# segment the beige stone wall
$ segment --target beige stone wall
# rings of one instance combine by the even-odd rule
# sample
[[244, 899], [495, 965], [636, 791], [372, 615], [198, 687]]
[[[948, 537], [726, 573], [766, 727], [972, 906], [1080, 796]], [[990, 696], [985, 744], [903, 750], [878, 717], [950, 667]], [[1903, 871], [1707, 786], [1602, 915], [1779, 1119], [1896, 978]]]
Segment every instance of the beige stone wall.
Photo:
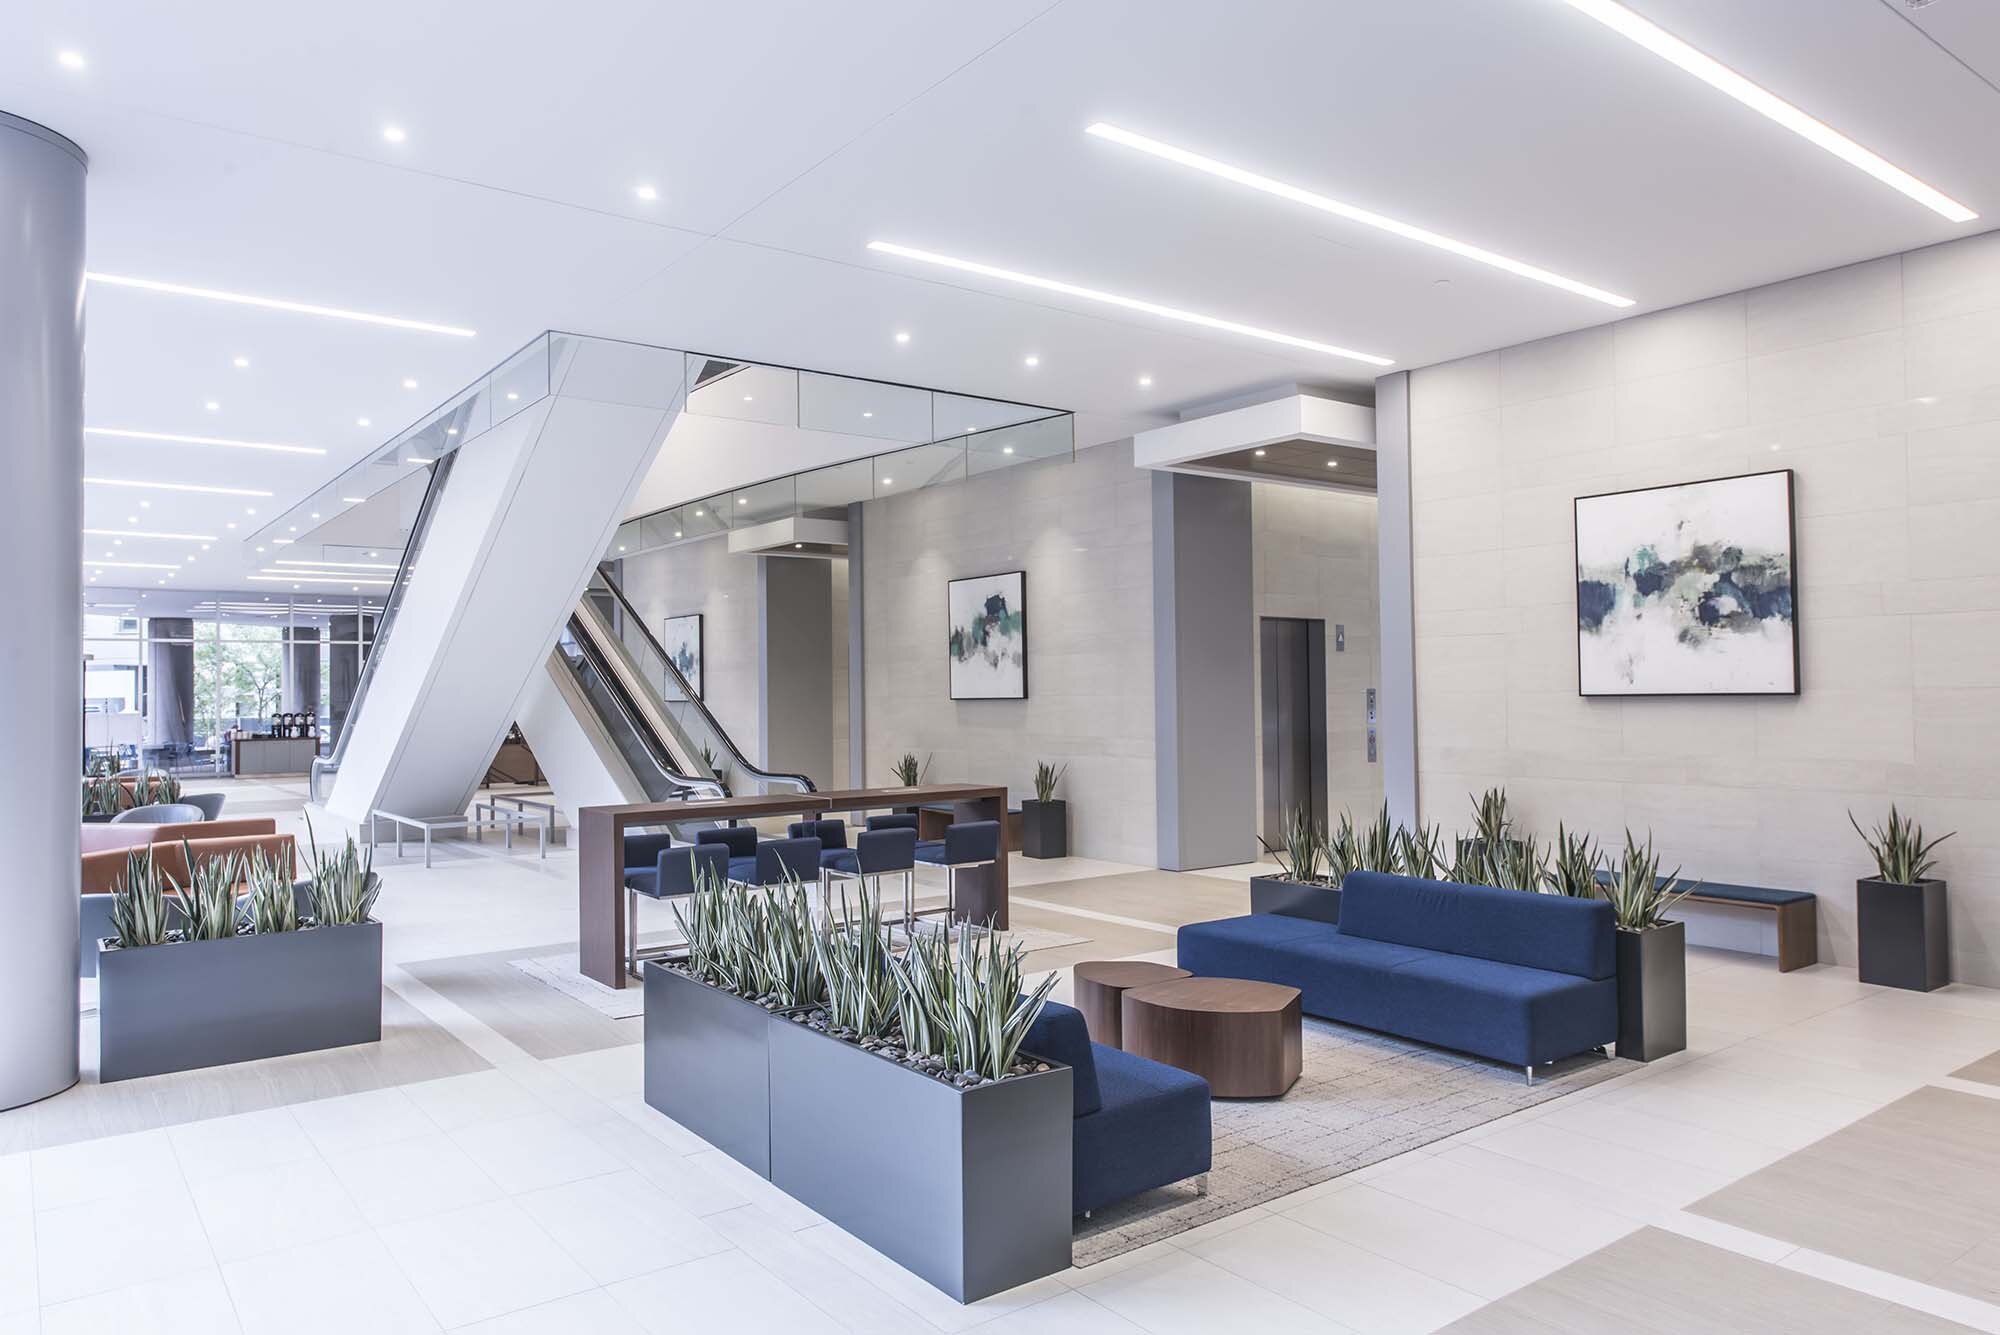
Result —
[[[1869, 824], [1895, 802], [1934, 832], [1957, 829], [1940, 862], [1950, 884], [1956, 977], [2000, 985], [2000, 346], [2000, 233], [1987, 234], [1417, 371], [1412, 378], [1412, 470], [1421, 799], [1426, 819], [1464, 822], [1467, 792], [1502, 782], [1536, 828], [1552, 831], [1559, 817], [1615, 840], [1624, 827], [1653, 832], [1668, 861], [1707, 878], [1814, 890], [1821, 898], [1822, 960], [1854, 962], [1853, 880], [1871, 866], [1845, 815], [1850, 806]], [[1796, 469], [1803, 694], [1794, 699], [1582, 700], [1576, 692], [1572, 501], [1578, 495], [1778, 468]]]

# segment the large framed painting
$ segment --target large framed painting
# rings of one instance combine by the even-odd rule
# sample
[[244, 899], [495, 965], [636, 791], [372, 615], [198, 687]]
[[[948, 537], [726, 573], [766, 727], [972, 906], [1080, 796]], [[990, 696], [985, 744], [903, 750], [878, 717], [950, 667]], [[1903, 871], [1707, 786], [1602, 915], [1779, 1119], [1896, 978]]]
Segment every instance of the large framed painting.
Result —
[[696, 699], [705, 698], [703, 687], [703, 619], [700, 613], [670, 616], [665, 619], [662, 646]]
[[1583, 696], [1786, 695], [1800, 691], [1793, 472], [1785, 470], [1583, 497], [1574, 501], [1579, 691]]
[[1027, 649], [1025, 611], [1025, 571], [1017, 571], [948, 581], [949, 632], [948, 657], [950, 698], [957, 700], [988, 699], [1024, 699], [1027, 695]]

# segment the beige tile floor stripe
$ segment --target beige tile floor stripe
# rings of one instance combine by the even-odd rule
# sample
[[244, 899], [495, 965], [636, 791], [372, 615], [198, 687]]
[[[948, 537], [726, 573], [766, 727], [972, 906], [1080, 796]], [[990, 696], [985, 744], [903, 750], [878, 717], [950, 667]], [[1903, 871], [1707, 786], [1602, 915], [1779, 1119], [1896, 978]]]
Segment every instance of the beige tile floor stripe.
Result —
[[1996, 1051], [1954, 1072], [1953, 1078], [1991, 1085], [2000, 1086], [2000, 1051]]

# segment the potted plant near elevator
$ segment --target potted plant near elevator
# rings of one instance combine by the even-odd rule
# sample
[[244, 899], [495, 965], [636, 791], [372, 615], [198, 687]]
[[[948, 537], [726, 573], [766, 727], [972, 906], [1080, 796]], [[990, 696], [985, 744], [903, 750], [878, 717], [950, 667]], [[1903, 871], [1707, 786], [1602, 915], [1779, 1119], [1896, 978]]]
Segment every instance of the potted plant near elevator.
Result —
[[1068, 853], [1066, 800], [1055, 798], [1055, 793], [1067, 770], [1067, 766], [1057, 767], [1047, 762], [1039, 762], [1034, 779], [1036, 798], [1022, 802], [1022, 851], [1026, 857], [1042, 859], [1067, 857]]
[[1647, 1063], [1686, 1048], [1686, 990], [1685, 927], [1681, 921], [1669, 921], [1664, 915], [1697, 887], [1680, 881], [1679, 870], [1660, 876], [1650, 834], [1645, 846], [1638, 845], [1627, 829], [1623, 855], [1602, 882], [1602, 893], [1612, 906], [1616, 926], [1615, 943], [1619, 1021], [1617, 1056]]
[[187, 884], [178, 884], [157, 864], [153, 845], [132, 850], [112, 901], [114, 936], [99, 941], [99, 1079], [104, 1082], [376, 1041], [381, 1037], [382, 926], [370, 916], [381, 884], [350, 836], [343, 850], [327, 856], [314, 849], [311, 878], [295, 885], [287, 868], [259, 853], [246, 862], [234, 856], [198, 861], [185, 841]]
[[1946, 881], [1930, 876], [1935, 864], [1933, 849], [1953, 835], [1949, 833], [1926, 841], [1921, 824], [1904, 818], [1893, 804], [1886, 825], [1864, 832], [1850, 812], [1850, 820], [1876, 860], [1878, 875], [1857, 880], [1858, 977], [1861, 982], [1920, 991], [1932, 991], [1950, 982], [1950, 964]]

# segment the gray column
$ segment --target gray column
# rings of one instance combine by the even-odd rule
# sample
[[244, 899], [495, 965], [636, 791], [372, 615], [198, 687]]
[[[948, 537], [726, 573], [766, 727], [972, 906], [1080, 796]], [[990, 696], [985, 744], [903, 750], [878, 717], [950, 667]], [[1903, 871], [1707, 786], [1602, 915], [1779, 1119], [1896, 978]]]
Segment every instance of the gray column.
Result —
[[285, 630], [286, 654], [282, 682], [281, 711], [306, 714], [316, 721], [320, 703], [320, 631], [314, 627], [293, 627]]
[[830, 563], [818, 559], [760, 556], [758, 560], [759, 618], [759, 732], [763, 766], [772, 772], [805, 774], [824, 787], [832, 743], [831, 713], [832, 671], [828, 649], [832, 627]]
[[1410, 453], [1410, 373], [1400, 372], [1378, 378], [1376, 385], [1376, 443], [1378, 514], [1378, 562], [1381, 675], [1377, 723], [1385, 796], [1392, 821], [1414, 830], [1418, 820], [1417, 720], [1414, 693], [1414, 635]]
[[1248, 483], [1159, 471], [1153, 474], [1154, 659], [1158, 865], [1172, 871], [1255, 861], [1254, 618], [1251, 494]]
[[0, 490], [0, 566], [13, 573], [9, 583], [9, 639], [0, 657], [0, 735], [6, 741], [7, 763], [0, 766], [0, 846], [8, 849], [9, 908], [0, 948], [0, 1110], [44, 1098], [71, 1086], [78, 1077], [79, 780], [82, 745], [81, 547], [85, 154], [49, 129], [0, 112], [0, 431], [9, 470], [8, 485]]
[[857, 502], [847, 506], [848, 538], [848, 712], [849, 750], [848, 781], [852, 788], [867, 788], [866, 751], [866, 678], [864, 532], [864, 504]]
[[367, 646], [372, 644], [378, 618], [370, 615], [331, 616], [329, 626], [328, 699], [331, 740], [337, 741], [352, 703], [365, 659]]
[[192, 712], [194, 705], [194, 624], [191, 618], [155, 618], [148, 619], [149, 714], [154, 744], [187, 746], [192, 740]]

